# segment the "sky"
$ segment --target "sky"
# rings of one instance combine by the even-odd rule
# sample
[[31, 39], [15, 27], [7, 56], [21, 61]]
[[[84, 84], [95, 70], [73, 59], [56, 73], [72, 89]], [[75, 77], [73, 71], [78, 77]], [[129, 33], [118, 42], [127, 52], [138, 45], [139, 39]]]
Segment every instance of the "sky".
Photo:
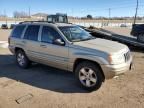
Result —
[[[6, 13], [6, 15], [12, 17], [14, 11], [23, 11], [28, 13], [30, 7], [31, 13], [31, 14], [40, 13], [54, 14], [57, 13], [66, 13], [70, 16], [81, 17], [90, 14], [94, 17], [100, 16], [109, 17], [113, 17], [130, 16], [134, 16], [135, 12], [136, 4], [136, 0], [0, 0], [0, 14], [2, 14]], [[139, 0], [139, 6], [138, 15], [140, 16], [144, 16], [144, 0]]]

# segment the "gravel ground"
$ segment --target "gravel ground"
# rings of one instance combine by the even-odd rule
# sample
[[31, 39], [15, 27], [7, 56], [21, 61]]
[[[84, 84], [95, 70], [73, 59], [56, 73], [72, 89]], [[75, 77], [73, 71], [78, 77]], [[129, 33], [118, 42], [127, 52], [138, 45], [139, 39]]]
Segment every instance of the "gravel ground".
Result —
[[[73, 74], [71, 73], [60, 70], [46, 66], [38, 64], [32, 65], [29, 69], [25, 70], [18, 68], [15, 63], [15, 59], [12, 55], [7, 48], [0, 48], [0, 108], [49, 108], [47, 107], [54, 108], [69, 108], [67, 107], [76, 108], [132, 108], [144, 108], [144, 69], [143, 65], [144, 61], [144, 55], [142, 51], [138, 50], [132, 49], [132, 53], [134, 58], [134, 66], [132, 71], [126, 73], [126, 74], [114, 79], [106, 80], [102, 87], [98, 91], [88, 92], [82, 89], [78, 86]], [[0, 35], [5, 36], [1, 33], [9, 34], [9, 31], [4, 31], [0, 31]], [[6, 40], [4, 38], [0, 38], [1, 42]]]
[[9, 34], [10, 35], [11, 30], [10, 29], [6, 30], [4, 30], [0, 29], [0, 41], [7, 41], [8, 39]]
[[125, 28], [103, 28], [105, 29], [113, 32], [118, 34], [128, 36], [132, 36], [130, 35], [131, 29], [132, 28], [127, 28], [123, 27]]

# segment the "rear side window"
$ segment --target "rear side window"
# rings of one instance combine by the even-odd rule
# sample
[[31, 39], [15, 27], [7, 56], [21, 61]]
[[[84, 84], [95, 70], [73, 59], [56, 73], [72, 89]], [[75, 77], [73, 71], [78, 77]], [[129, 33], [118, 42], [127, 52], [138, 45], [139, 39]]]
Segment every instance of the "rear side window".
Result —
[[38, 40], [38, 35], [40, 26], [38, 25], [31, 25], [30, 27], [29, 25], [25, 33], [24, 38], [25, 39], [36, 41]]
[[21, 36], [25, 27], [25, 25], [19, 25], [18, 27], [17, 25], [12, 34], [12, 37], [19, 38], [21, 38]]

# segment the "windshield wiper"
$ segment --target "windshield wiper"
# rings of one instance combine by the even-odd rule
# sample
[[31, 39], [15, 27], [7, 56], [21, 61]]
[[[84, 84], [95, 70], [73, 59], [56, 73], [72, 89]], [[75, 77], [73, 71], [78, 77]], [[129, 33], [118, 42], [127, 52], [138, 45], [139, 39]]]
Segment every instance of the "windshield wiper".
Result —
[[91, 37], [83, 39], [78, 39], [72, 40], [72, 42], [76, 42], [85, 41], [93, 39], [97, 39], [94, 37]]
[[90, 38], [82, 39], [81, 40], [81, 41], [85, 41], [93, 39], [96, 39], [93, 37], [88, 37]]
[[72, 40], [72, 42], [80, 42], [82, 40], [80, 39], [75, 39], [77, 40]]

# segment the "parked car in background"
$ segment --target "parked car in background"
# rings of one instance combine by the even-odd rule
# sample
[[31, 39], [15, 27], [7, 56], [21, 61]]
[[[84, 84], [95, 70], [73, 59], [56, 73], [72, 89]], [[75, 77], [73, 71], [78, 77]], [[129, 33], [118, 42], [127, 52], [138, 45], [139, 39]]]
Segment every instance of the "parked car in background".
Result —
[[72, 24], [64, 23], [58, 23], [38, 22], [34, 22], [24, 22], [19, 24], [13, 29], [11, 34], [9, 38], [9, 48], [11, 52], [15, 55], [18, 66], [22, 68], [28, 68], [33, 60], [33, 62], [40, 63], [51, 66], [57, 68], [69, 71], [74, 72], [74, 73], [79, 84], [84, 88], [91, 91], [99, 89], [105, 80], [124, 73], [131, 69], [132, 59], [131, 53], [129, 49], [126, 45], [111, 41], [103, 39], [96, 38], [92, 36], [82, 28]]
[[13, 29], [15, 26], [15, 24], [11, 24], [10, 27], [10, 29]]
[[125, 24], [121, 24], [120, 27], [127, 27], [127, 25]]
[[140, 42], [144, 42], [144, 24], [133, 24], [132, 27], [131, 35], [135, 36], [136, 38], [137, 36], [137, 40]]
[[1, 29], [8, 29], [8, 25], [6, 24], [2, 24], [1, 27]]

